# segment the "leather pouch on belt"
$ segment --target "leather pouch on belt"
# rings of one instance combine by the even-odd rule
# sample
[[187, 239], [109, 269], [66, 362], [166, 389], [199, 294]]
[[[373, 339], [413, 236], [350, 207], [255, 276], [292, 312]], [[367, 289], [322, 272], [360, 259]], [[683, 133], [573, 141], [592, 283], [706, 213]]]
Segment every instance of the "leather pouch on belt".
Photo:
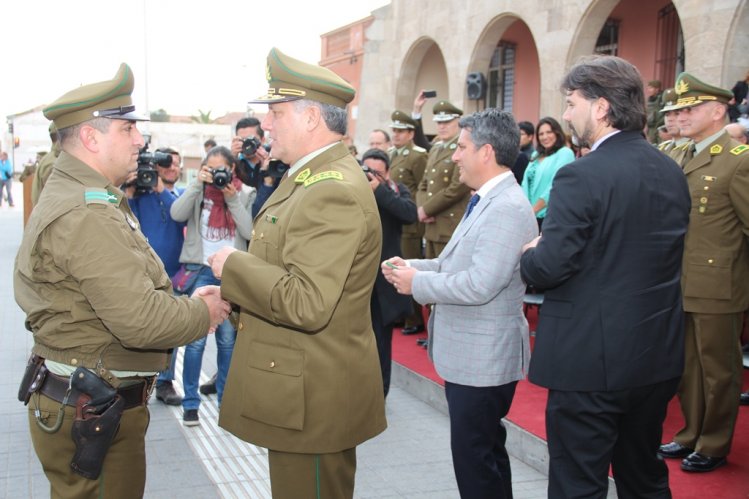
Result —
[[72, 380], [73, 389], [82, 392], [76, 403], [76, 416], [72, 426], [72, 438], [75, 444], [76, 450], [70, 465], [74, 472], [86, 478], [96, 480], [100, 475], [105, 457], [118, 430], [125, 403], [124, 399], [115, 393], [117, 391], [93, 373], [86, 369], [79, 368], [73, 373]]
[[28, 362], [19, 388], [18, 399], [26, 405], [27, 405], [32, 394], [40, 389], [48, 372], [44, 362], [44, 358], [37, 355], [32, 355]]

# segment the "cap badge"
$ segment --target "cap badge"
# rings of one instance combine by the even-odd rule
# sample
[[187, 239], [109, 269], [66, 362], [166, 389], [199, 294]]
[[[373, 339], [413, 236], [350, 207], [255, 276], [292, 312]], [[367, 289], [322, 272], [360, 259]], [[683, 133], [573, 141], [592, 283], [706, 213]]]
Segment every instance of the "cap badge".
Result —
[[679, 95], [680, 95], [688, 91], [689, 91], [689, 83], [682, 79], [677, 84], [675, 88], [675, 92]]

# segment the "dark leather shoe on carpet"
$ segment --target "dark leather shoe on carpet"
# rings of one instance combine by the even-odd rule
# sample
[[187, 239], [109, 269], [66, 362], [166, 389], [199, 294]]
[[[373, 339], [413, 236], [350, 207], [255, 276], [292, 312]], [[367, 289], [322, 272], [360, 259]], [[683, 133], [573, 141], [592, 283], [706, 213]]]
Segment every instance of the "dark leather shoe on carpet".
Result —
[[162, 402], [168, 405], [180, 405], [182, 401], [182, 397], [177, 394], [173, 386], [171, 381], [161, 383], [156, 385], [156, 398]]
[[740, 394], [740, 404], [743, 405], [749, 405], [749, 392], [744, 392]]
[[684, 458], [688, 456], [694, 452], [694, 450], [681, 445], [675, 442], [670, 442], [670, 443], [661, 445], [657, 453], [664, 458]]
[[212, 376], [212, 377], [206, 384], [200, 385], [199, 389], [200, 393], [206, 395], [213, 394], [217, 393], [216, 385], [217, 373]]
[[424, 326], [422, 325], [417, 325], [419, 326], [414, 326], [404, 327], [401, 331], [403, 335], [410, 335], [417, 334], [424, 331]]
[[721, 466], [725, 465], [727, 462], [725, 457], [712, 457], [706, 456], [697, 452], [693, 452], [682, 461], [681, 466], [682, 470], [690, 472], [710, 472]]

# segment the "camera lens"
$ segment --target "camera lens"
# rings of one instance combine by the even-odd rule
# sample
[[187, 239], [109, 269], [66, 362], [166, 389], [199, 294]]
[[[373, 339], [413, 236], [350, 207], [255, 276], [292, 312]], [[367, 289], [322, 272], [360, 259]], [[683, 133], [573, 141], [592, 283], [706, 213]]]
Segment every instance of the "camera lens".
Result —
[[225, 188], [227, 184], [231, 182], [233, 177], [231, 171], [225, 168], [218, 168], [211, 171], [213, 178], [213, 185], [218, 188], [221, 189]]

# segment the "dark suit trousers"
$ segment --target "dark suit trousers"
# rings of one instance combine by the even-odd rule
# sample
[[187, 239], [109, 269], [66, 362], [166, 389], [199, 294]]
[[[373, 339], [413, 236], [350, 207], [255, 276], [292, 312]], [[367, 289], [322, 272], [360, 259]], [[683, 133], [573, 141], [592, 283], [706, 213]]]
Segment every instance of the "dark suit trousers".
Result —
[[384, 396], [388, 395], [391, 375], [392, 339], [393, 324], [386, 325], [382, 323], [382, 317], [380, 300], [374, 295], [372, 301], [372, 308], [371, 312], [372, 318], [372, 325], [375, 336], [382, 376], [384, 392]]
[[475, 387], [456, 384], [445, 381], [445, 392], [449, 410], [451, 434], [451, 446], [454, 468], [461, 499], [512, 499], [511, 469], [509, 457], [505, 448], [507, 432], [501, 420], [509, 411], [514, 395], [517, 382], [512, 382], [504, 385], [488, 387]]
[[672, 498], [668, 483], [668, 470], [664, 462], [657, 455], [668, 402], [674, 396], [679, 382], [679, 377], [669, 380], [642, 387], [616, 391], [582, 392], [550, 390], [546, 410], [547, 435], [550, 458], [548, 495], [549, 499], [594, 498], [605, 498], [607, 494], [609, 466], [611, 463], [619, 499], [639, 499]]

